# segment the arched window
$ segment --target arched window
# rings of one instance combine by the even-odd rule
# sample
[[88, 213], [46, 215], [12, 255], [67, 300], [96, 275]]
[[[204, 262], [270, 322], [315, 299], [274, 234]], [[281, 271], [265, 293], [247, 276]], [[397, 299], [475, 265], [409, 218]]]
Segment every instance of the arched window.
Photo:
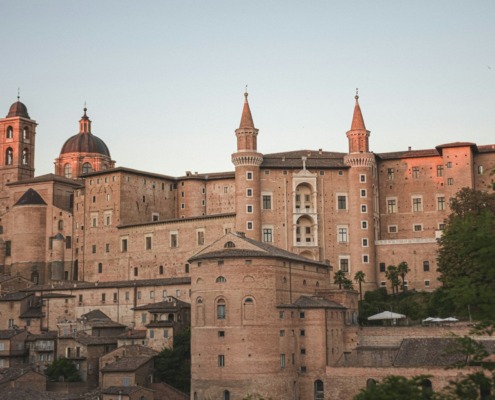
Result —
[[6, 153], [6, 159], [5, 164], [8, 165], [12, 165], [13, 161], [13, 152], [12, 148], [7, 148]]
[[249, 297], [248, 297], [244, 299], [243, 304], [243, 315], [245, 320], [254, 320], [255, 318], [255, 304], [253, 298]]
[[22, 154], [22, 165], [28, 165], [28, 151], [25, 147], [25, 149], [23, 149]]
[[432, 391], [432, 384], [431, 380], [427, 379], [423, 379], [421, 383], [421, 386], [425, 389]]
[[28, 140], [29, 138], [29, 129], [28, 127], [24, 127], [23, 132], [23, 138], [24, 140]]
[[33, 272], [31, 275], [31, 280], [34, 284], [38, 284], [39, 282], [39, 276], [38, 272]]
[[306, 286], [307, 284], [306, 280], [303, 280], [303, 286]]
[[13, 130], [12, 126], [8, 126], [6, 132], [6, 138], [8, 139], [12, 139], [13, 137]]
[[227, 390], [226, 389], [223, 393], [223, 400], [230, 400], [230, 392]]
[[216, 308], [217, 310], [217, 319], [222, 320], [226, 319], [226, 303], [224, 299], [219, 299], [217, 302]]
[[72, 178], [72, 168], [71, 164], [68, 163], [64, 165], [64, 176], [67, 178]]
[[220, 276], [216, 278], [216, 283], [224, 283], [226, 282], [226, 278], [224, 276]]
[[59, 220], [58, 223], [58, 230], [63, 230], [64, 224], [63, 220]]
[[169, 322], [173, 322], [175, 318], [173, 313], [169, 313], [167, 319]]
[[92, 167], [90, 163], [87, 162], [83, 164], [82, 169], [82, 173], [84, 174], [89, 173], [93, 171]]
[[373, 379], [371, 378], [367, 380], [366, 385], [367, 389], [371, 389], [372, 387], [376, 386], [376, 381]]
[[314, 383], [314, 400], [324, 400], [324, 384], [322, 380], [316, 380]]
[[296, 245], [313, 245], [316, 241], [315, 239], [316, 227], [314, 222], [312, 218], [308, 215], [304, 215], [297, 220], [295, 228], [296, 228]]
[[199, 326], [204, 326], [205, 322], [204, 300], [200, 297], [196, 299], [196, 325]]
[[235, 244], [231, 241], [229, 241], [225, 243], [224, 248], [234, 248], [235, 246]]

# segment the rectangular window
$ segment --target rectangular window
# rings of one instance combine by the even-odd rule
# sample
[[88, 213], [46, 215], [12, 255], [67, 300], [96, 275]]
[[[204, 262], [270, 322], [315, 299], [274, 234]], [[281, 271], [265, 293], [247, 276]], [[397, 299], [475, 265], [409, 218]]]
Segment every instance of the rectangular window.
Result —
[[387, 213], [390, 214], [397, 213], [397, 200], [394, 198], [390, 198], [392, 199], [387, 199]]
[[146, 323], [147, 321], [147, 313], [142, 313], [141, 316], [141, 321], [142, 323]]
[[150, 334], [150, 338], [153, 339], [154, 337], [154, 330], [150, 330], [149, 332]]
[[380, 262], [379, 267], [380, 272], [384, 272], [386, 271], [386, 267], [385, 263], [381, 263]]
[[387, 179], [389, 180], [393, 180], [394, 178], [394, 169], [392, 168], [388, 168], [387, 171]]
[[178, 247], [178, 234], [176, 233], [171, 233], [170, 236], [170, 246], [171, 248], [175, 248]]
[[419, 174], [420, 170], [419, 167], [412, 167], [412, 177], [415, 178], [419, 178]]
[[478, 174], [481, 175], [483, 174], [484, 170], [482, 165], [479, 165], [477, 168]]
[[273, 241], [272, 234], [272, 229], [270, 228], [263, 228], [263, 242], [271, 243]]
[[146, 236], [145, 239], [145, 249], [147, 250], [151, 250], [152, 248], [152, 237], [150, 236]]
[[338, 242], [341, 243], [346, 243], [348, 240], [348, 234], [347, 227], [338, 227]]
[[66, 236], [66, 249], [71, 249], [72, 245], [72, 237], [70, 236]]
[[218, 331], [218, 337], [222, 338], [225, 337], [225, 331]]
[[360, 174], [360, 181], [361, 183], [365, 183], [366, 181], [366, 175], [364, 174]]
[[229, 190], [228, 186], [226, 186], [222, 189], [224, 189], [224, 193], [228, 193], [228, 188]]
[[252, 221], [248, 221], [247, 224], [247, 230], [253, 230], [253, 223]]
[[251, 205], [246, 205], [246, 212], [249, 213], [253, 213], [253, 206]]
[[224, 367], [225, 365], [225, 356], [223, 355], [218, 355], [218, 366], [220, 367]]
[[391, 233], [397, 233], [398, 231], [398, 226], [396, 225], [389, 225], [388, 228], [388, 232]]
[[125, 292], [125, 300], [128, 301], [129, 301], [130, 297], [130, 293], [129, 292]]
[[179, 298], [181, 297], [181, 292], [178, 288], [178, 290], [176, 290], [176, 297]]
[[128, 239], [122, 239], [121, 242], [121, 251], [124, 252], [122, 253], [127, 252], [128, 248]]
[[425, 287], [429, 287], [430, 285], [430, 280], [425, 280], [424, 283]]
[[367, 206], [366, 204], [362, 204], [361, 207], [361, 213], [366, 213], [367, 211]]
[[262, 198], [262, 206], [263, 210], [271, 210], [272, 208], [272, 200], [271, 202], [272, 197], [269, 195], [263, 195]]
[[360, 197], [362, 198], [366, 198], [367, 196], [366, 189], [361, 189], [360, 192]]
[[444, 168], [443, 165], [437, 165], [436, 169], [437, 173], [437, 177], [441, 177], [443, 176], [443, 172]]
[[246, 197], [252, 197], [253, 195], [253, 190], [249, 188], [247, 189], [246, 190]]
[[362, 258], [362, 262], [365, 263], [369, 263], [369, 256], [367, 255], [363, 255]]
[[285, 312], [284, 311], [280, 311], [279, 313], [279, 317], [280, 319], [284, 319], [285, 315]]
[[361, 221], [361, 229], [366, 230], [368, 229], [368, 222], [366, 221]]
[[253, 172], [249, 171], [247, 172], [246, 173], [246, 179], [249, 180], [253, 180]]
[[204, 231], [197, 231], [197, 244], [200, 245], [204, 245]]
[[445, 197], [437, 197], [437, 210], [440, 211], [444, 211], [445, 209], [445, 205], [446, 205], [445, 201]]
[[104, 293], [102, 294], [101, 295], [101, 302], [104, 303], [105, 303], [106, 299], [106, 294]]
[[413, 210], [413, 212], [421, 212], [422, 210], [422, 198], [418, 197], [414, 197], [412, 200]]
[[448, 178], [447, 180], [447, 184], [449, 185], [453, 185], [454, 183], [454, 179], [452, 178]]
[[107, 243], [105, 245], [105, 250], [107, 253], [110, 252], [110, 245], [111, 244]]
[[95, 254], [96, 252], [96, 245], [92, 245], [92, 253]]
[[285, 335], [285, 330], [280, 330], [279, 332], [279, 336], [282, 337], [286, 336]]
[[301, 311], [299, 313], [299, 317], [300, 319], [304, 319], [305, 317], [305, 312]]
[[154, 292], [152, 289], [150, 292], [150, 299], [154, 299]]
[[339, 269], [344, 272], [347, 273], [349, 273], [349, 259], [347, 258], [340, 258], [339, 261]]
[[155, 222], [159, 221], [159, 214], [157, 213], [153, 213], [152, 216], [152, 221]]
[[303, 337], [305, 336], [305, 331], [306, 330], [302, 329], [300, 331], [300, 336]]
[[338, 195], [337, 198], [337, 209], [340, 210], [346, 210], [347, 208], [347, 196], [345, 195]]
[[280, 355], [280, 366], [281, 368], [285, 368], [285, 355], [286, 354], [282, 353]]
[[422, 225], [420, 224], [416, 224], [413, 226], [413, 230], [416, 232], [418, 232], [422, 231]]
[[362, 247], [368, 247], [368, 240], [367, 238], [363, 238], [362, 241]]
[[448, 161], [450, 162], [447, 162], [447, 168], [450, 168], [448, 169], [452, 168], [452, 162]]
[[429, 261], [423, 261], [423, 268], [424, 272], [429, 272], [430, 270], [430, 265]]
[[445, 223], [441, 223], [438, 225], [438, 229], [441, 230], [445, 230], [446, 225]]

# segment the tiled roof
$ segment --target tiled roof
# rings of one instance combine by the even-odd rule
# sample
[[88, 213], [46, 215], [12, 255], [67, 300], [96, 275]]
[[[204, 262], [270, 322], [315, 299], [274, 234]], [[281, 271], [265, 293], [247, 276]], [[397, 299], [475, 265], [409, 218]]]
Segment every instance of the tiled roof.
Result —
[[43, 374], [36, 372], [29, 366], [26, 366], [22, 368], [14, 367], [8, 368], [4, 368], [0, 369], [0, 385], [10, 381], [15, 380], [23, 375], [24, 375], [29, 372], [34, 372], [40, 375], [41, 376], [43, 376]]
[[117, 345], [117, 340], [116, 336], [94, 336], [88, 335], [84, 333], [78, 333], [74, 339], [78, 342], [85, 345], [100, 345], [113, 344]]
[[107, 315], [100, 310], [98, 309], [97, 309], [81, 315], [82, 320], [83, 319], [87, 319], [89, 321], [96, 319], [103, 320], [112, 320]]
[[123, 357], [119, 359], [113, 363], [106, 366], [101, 369], [101, 372], [122, 372], [135, 371], [143, 365], [153, 359], [153, 356], [138, 356], [134, 357]]
[[98, 171], [94, 171], [90, 173], [85, 173], [84, 178], [101, 175], [110, 175], [113, 173], [119, 173], [117, 172], [127, 173], [154, 178], [161, 179], [171, 180], [175, 180], [175, 177], [143, 171], [142, 171], [125, 167], [118, 167], [116, 168]]
[[162, 321], [152, 321], [145, 326], [148, 328], [157, 328], [172, 327], [175, 325], [175, 321], [168, 321], [164, 320]]
[[19, 334], [23, 333], [26, 331], [23, 329], [8, 329], [6, 330], [0, 330], [0, 339], [4, 340], [6, 339], [10, 339], [18, 335]]
[[294, 303], [286, 305], [282, 304], [277, 307], [282, 308], [330, 308], [345, 309], [347, 308], [338, 303], [331, 301], [319, 296], [300, 296]]
[[[452, 353], [452, 349], [456, 339], [444, 338], [417, 338], [415, 339], [404, 339], [394, 360], [394, 366], [399, 367], [404, 367], [451, 366], [456, 363], [462, 362], [465, 358], [464, 354]], [[485, 341], [479, 342], [492, 349], [495, 345], [495, 340], [490, 341]]]
[[[204, 259], [231, 258], [256, 258], [260, 257], [265, 258], [278, 258], [300, 262], [302, 263], [316, 265], [320, 267], [329, 268], [330, 265], [317, 261], [311, 260], [271, 245], [248, 238], [241, 234], [229, 233], [228, 234], [219, 239], [212, 244], [190, 258], [189, 261], [194, 261]], [[241, 246], [243, 241], [252, 246], [245, 247], [225, 247], [218, 249], [217, 243], [228, 242], [231, 238], [240, 243]]]
[[152, 310], [161, 311], [176, 311], [181, 308], [189, 308], [191, 307], [190, 303], [179, 300], [172, 296], [169, 296], [170, 301], [167, 300], [155, 303], [151, 303], [133, 308], [133, 310], [147, 310], [154, 311]]
[[19, 199], [15, 204], [14, 206], [33, 205], [47, 205], [47, 204], [37, 191], [31, 188], [29, 188]]
[[182, 277], [180, 278], [170, 278], [150, 279], [123, 281], [90, 282], [80, 281], [67, 281], [59, 283], [47, 285], [39, 285], [23, 289], [20, 291], [27, 292], [32, 292], [41, 291], [45, 292], [50, 291], [64, 290], [81, 289], [93, 289], [97, 287], [102, 288], [133, 287], [156, 286], [160, 286], [184, 284], [184, 285], [192, 283], [190, 277]]
[[495, 144], [490, 144], [492, 145], [478, 145], [478, 149], [480, 153], [484, 153], [495, 152]]
[[26, 298], [32, 295], [32, 293], [19, 292], [15, 292], [13, 293], [8, 293], [1, 296], [0, 297], [0, 302], [7, 301], [18, 301]]
[[146, 337], [146, 330], [130, 330], [117, 336], [117, 338], [122, 340], [129, 339], [145, 339]]
[[59, 293], [44, 293], [40, 296], [43, 298], [72, 298], [77, 297], [74, 295]]
[[85, 187], [81, 183], [72, 179], [67, 178], [50, 173], [32, 178], [26, 179], [8, 184], [8, 186], [24, 185], [29, 184], [36, 183], [53, 182], [57, 182], [61, 183], [68, 184], [75, 187]]
[[263, 155], [263, 161], [261, 168], [294, 169], [303, 169], [303, 164], [302, 157], [306, 157], [306, 168], [318, 168], [322, 169], [331, 168], [348, 168], [344, 163], [344, 157], [347, 153], [329, 152], [316, 150], [301, 150], [297, 151], [275, 153]]
[[53, 340], [57, 339], [58, 335], [58, 331], [45, 331], [47, 332], [42, 332], [39, 334], [35, 334], [29, 333], [26, 339], [26, 341], [46, 340]]
[[121, 394], [122, 395], [129, 395], [138, 391], [142, 390], [153, 391], [150, 389], [145, 388], [138, 386], [112, 386], [101, 390], [103, 394], [117, 395]]
[[159, 352], [149, 347], [143, 345], [137, 344], [131, 345], [125, 345], [117, 348], [108, 353], [106, 359], [113, 356], [121, 358], [137, 356], [147, 357], [148, 356], [152, 357], [157, 356]]
[[412, 150], [402, 151], [383, 153], [375, 153], [376, 156], [382, 160], [398, 159], [407, 158], [430, 157], [437, 157], [441, 154], [435, 149], [426, 149], [424, 150]]
[[43, 315], [42, 308], [40, 307], [32, 307], [28, 309], [22, 314], [20, 316], [21, 319], [32, 318], [41, 318]]
[[215, 214], [202, 216], [198, 216], [185, 218], [178, 218], [156, 221], [151, 221], [133, 224], [123, 225], [117, 226], [118, 229], [123, 229], [131, 227], [145, 226], [150, 225], [178, 224], [183, 224], [195, 220], [205, 220], [221, 218], [230, 218], [235, 217], [236, 213], [225, 213], [221, 214]]

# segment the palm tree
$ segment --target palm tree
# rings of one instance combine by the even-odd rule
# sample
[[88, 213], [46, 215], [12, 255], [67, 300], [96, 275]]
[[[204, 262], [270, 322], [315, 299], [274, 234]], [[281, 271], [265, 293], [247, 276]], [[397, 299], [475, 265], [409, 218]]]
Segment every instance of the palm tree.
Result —
[[342, 285], [343, 289], [349, 290], [353, 290], [354, 289], [352, 280], [345, 278], [343, 283]]
[[346, 278], [347, 280], [345, 272], [341, 270], [338, 271], [334, 273], [334, 284], [338, 284], [339, 285], [339, 289], [342, 289], [343, 284], [344, 285]]
[[409, 270], [407, 262], [403, 261], [398, 265], [397, 270], [402, 279], [402, 290], [404, 293], [405, 289], [405, 278], [406, 274], [411, 270]]
[[391, 282], [392, 292], [393, 296], [397, 293], [396, 292], [398, 293], [398, 287], [400, 283], [399, 277], [399, 273], [398, 268], [394, 265], [389, 265], [386, 272], [385, 273], [386, 278]]
[[363, 300], [362, 295], [362, 283], [365, 282], [365, 273], [362, 271], [357, 271], [354, 277], [354, 279], [357, 283], [358, 281], [359, 287], [360, 301], [362, 301]]

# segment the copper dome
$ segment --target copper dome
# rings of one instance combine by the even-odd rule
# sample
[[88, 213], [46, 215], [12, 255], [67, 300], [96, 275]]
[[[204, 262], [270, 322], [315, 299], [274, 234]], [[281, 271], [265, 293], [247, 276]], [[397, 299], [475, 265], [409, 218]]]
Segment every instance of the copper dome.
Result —
[[69, 138], [64, 144], [61, 151], [61, 154], [72, 153], [76, 152], [85, 153], [96, 153], [104, 155], [110, 157], [110, 153], [108, 148], [105, 143], [101, 139], [90, 133], [86, 132], [77, 134]]
[[21, 117], [30, 118], [28, 112], [27, 108], [23, 103], [18, 100], [18, 101], [12, 104], [6, 117], [6, 118], [15, 117]]

